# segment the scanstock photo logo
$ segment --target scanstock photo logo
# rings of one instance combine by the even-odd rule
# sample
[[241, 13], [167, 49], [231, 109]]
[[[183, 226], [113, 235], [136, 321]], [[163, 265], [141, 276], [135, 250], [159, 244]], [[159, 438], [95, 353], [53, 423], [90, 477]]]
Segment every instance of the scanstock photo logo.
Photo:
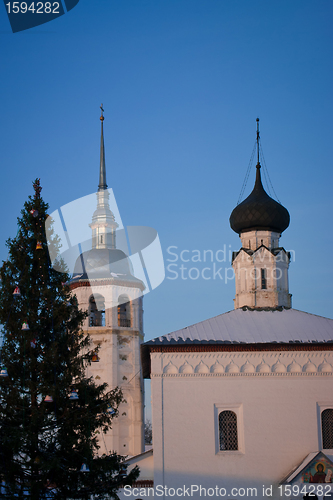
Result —
[[13, 33], [23, 31], [49, 22], [63, 15], [73, 9], [79, 2], [79, 0], [38, 1], [33, 1], [29, 0], [25, 1], [13, 1], [3, 0], [12, 30]]
[[[73, 275], [72, 283], [89, 282], [95, 298], [99, 296], [101, 281], [105, 280], [113, 282], [122, 288], [122, 297], [133, 296], [137, 299], [153, 290], [162, 283], [165, 277], [164, 261], [158, 233], [155, 229], [145, 226], [124, 226], [122, 222], [114, 194], [112, 189], [106, 189], [75, 200], [54, 211], [47, 217], [45, 225], [49, 254], [52, 265], [55, 270], [61, 272], [65, 270]], [[112, 287], [104, 292], [109, 294], [105, 298], [108, 308], [117, 307], [119, 302], [114, 303]], [[112, 228], [112, 232], [101, 231], [101, 226]]]

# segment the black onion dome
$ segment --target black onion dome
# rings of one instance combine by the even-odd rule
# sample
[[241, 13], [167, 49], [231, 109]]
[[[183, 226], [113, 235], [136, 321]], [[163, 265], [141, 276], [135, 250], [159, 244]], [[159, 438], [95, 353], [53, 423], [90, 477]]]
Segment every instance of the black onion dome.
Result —
[[99, 279], [117, 278], [123, 280], [140, 283], [142, 282], [133, 276], [129, 260], [125, 253], [118, 249], [106, 249], [92, 249], [83, 253], [77, 258], [74, 269], [72, 281], [80, 280]]
[[253, 230], [269, 230], [281, 233], [289, 226], [290, 220], [290, 216], [288, 210], [279, 203], [270, 197], [265, 191], [262, 184], [260, 172], [260, 164], [257, 165], [256, 179], [254, 188], [250, 195], [241, 203], [234, 208], [229, 219], [231, 228], [237, 233]]

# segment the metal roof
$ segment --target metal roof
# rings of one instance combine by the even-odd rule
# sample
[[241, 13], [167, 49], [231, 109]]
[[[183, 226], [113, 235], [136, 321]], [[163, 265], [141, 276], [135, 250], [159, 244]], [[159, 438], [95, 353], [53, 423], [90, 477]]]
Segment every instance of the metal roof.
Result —
[[217, 344], [240, 343], [244, 344], [269, 343], [286, 343], [333, 342], [333, 320], [293, 309], [271, 310], [252, 310], [243, 308], [231, 311], [146, 342], [146, 346], [159, 345], [192, 344], [206, 343]]
[[260, 162], [257, 166], [255, 185], [250, 195], [242, 202], [235, 207], [230, 216], [230, 225], [233, 230], [238, 233], [256, 229], [276, 231], [281, 234], [289, 225], [290, 221], [290, 216], [288, 210], [268, 195], [264, 189], [262, 184], [260, 172]]

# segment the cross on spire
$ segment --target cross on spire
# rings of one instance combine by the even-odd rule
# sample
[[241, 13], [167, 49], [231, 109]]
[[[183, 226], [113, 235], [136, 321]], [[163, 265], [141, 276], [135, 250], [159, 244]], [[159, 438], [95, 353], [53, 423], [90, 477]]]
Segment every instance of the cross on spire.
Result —
[[104, 138], [103, 125], [104, 117], [103, 112], [104, 114], [103, 103], [100, 107], [101, 111], [101, 117], [100, 115], [101, 125], [101, 133], [100, 154], [100, 165], [99, 182], [98, 189], [99, 191], [107, 189], [106, 176], [105, 158], [104, 143]]
[[260, 137], [259, 128], [259, 118], [256, 119], [257, 125], [257, 166], [260, 165], [259, 152], [259, 141]]

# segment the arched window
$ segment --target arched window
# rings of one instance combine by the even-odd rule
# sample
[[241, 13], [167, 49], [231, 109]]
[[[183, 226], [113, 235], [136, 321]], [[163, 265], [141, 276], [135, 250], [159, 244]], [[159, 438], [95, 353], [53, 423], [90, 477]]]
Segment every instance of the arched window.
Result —
[[118, 326], [123, 327], [131, 327], [131, 311], [129, 298], [125, 295], [121, 295], [118, 300]]
[[89, 327], [101, 326], [105, 326], [105, 304], [103, 295], [96, 294], [95, 296], [91, 296], [89, 300]]
[[333, 449], [333, 409], [326, 409], [324, 410], [323, 410], [321, 415], [322, 427], [322, 436], [323, 448], [326, 449]]
[[235, 412], [228, 410], [224, 411], [219, 414], [219, 448], [221, 451], [234, 450], [238, 450], [238, 445], [237, 422], [237, 417]]

